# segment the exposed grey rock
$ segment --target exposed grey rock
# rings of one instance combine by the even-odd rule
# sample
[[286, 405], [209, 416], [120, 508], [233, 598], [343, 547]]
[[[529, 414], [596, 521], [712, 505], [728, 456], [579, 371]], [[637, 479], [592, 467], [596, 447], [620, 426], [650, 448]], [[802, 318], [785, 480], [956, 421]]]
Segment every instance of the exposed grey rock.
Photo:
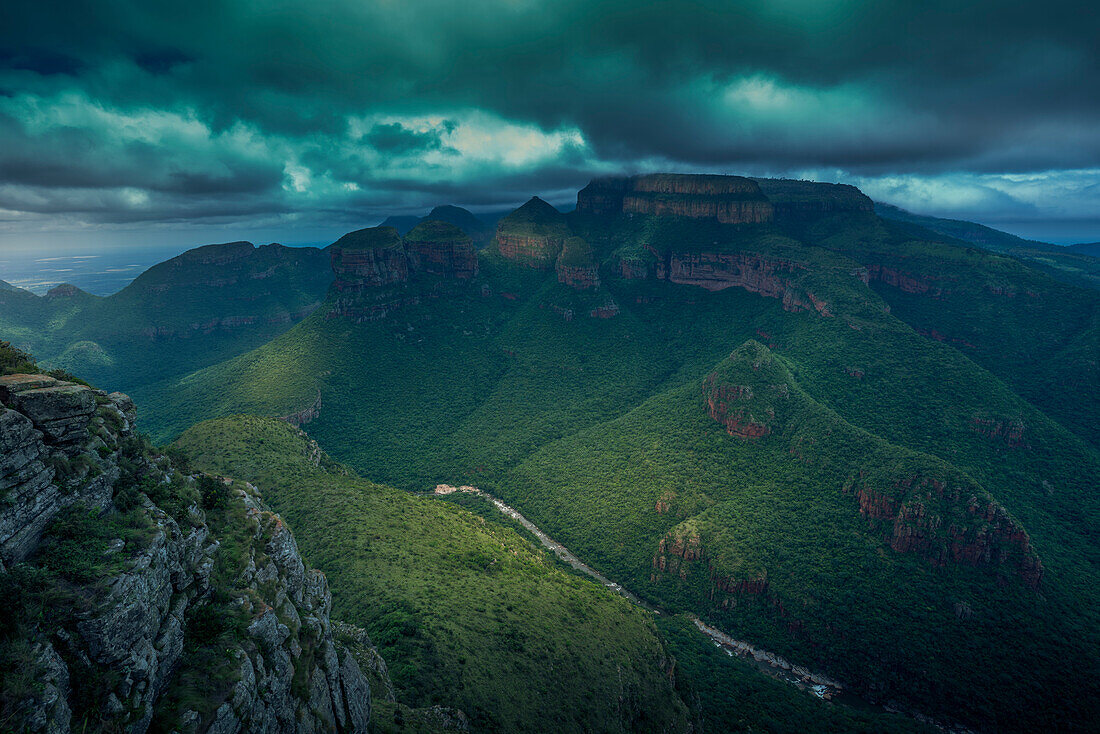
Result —
[[[121, 538], [108, 541], [102, 557], [122, 569], [90, 585], [83, 593], [90, 606], [66, 626], [34, 634], [36, 692], [15, 710], [14, 729], [47, 734], [66, 734], [87, 712], [71, 710], [74, 701], [94, 696], [96, 710], [108, 729], [143, 734], [158, 714], [180, 732], [367, 732], [371, 707], [369, 682], [349, 652], [335, 643], [330, 620], [331, 598], [324, 574], [305, 567], [290, 529], [264, 506], [256, 489], [237, 494], [251, 538], [243, 573], [219, 594], [237, 600], [223, 611], [249, 615], [245, 636], [221, 653], [236, 670], [223, 696], [200, 711], [163, 709], [187, 664], [188, 619], [212, 601], [210, 582], [219, 546], [201, 509], [175, 510], [178, 521], [147, 498], [134, 510], [148, 527], [148, 537], [129, 544]], [[132, 434], [136, 410], [128, 397], [35, 375], [0, 376], [0, 535], [0, 572], [33, 556], [46, 526], [64, 509], [80, 501], [92, 512], [111, 513], [125, 442]], [[173, 469], [166, 458], [132, 456], [127, 461], [144, 463], [147, 473], [169, 482]], [[85, 687], [92, 680], [105, 687], [74, 695], [74, 687]], [[64, 481], [59, 480], [57, 466], [65, 468]]]
[[24, 413], [0, 407], [0, 569], [24, 560], [36, 547], [45, 527], [62, 510], [77, 502], [82, 502], [91, 509], [102, 511], [110, 507], [113, 483], [118, 479], [117, 466], [111, 465], [98, 468], [101, 474], [75, 487], [58, 485], [55, 481], [55, 470], [48, 464], [56, 457], [68, 462], [68, 457], [64, 451], [46, 445], [41, 432]]
[[135, 423], [137, 410], [135, 404], [129, 396], [120, 392], [111, 392], [107, 396], [113, 406], [118, 409], [129, 425], [131, 426]]
[[[340, 676], [340, 683], [343, 688], [344, 699], [348, 716], [348, 731], [366, 731], [371, 715], [371, 699], [369, 686], [356, 661], [348, 649], [343, 649]], [[389, 689], [392, 696], [392, 682]], [[386, 681], [390, 682], [387, 674]]]
[[22, 703], [19, 712], [23, 717], [23, 724], [27, 732], [47, 734], [66, 734], [70, 729], [71, 712], [67, 699], [67, 694], [70, 688], [70, 678], [68, 669], [63, 660], [50, 643], [38, 643], [34, 649], [35, 656], [34, 661], [36, 678], [41, 688], [29, 699]]
[[87, 436], [87, 427], [96, 408], [95, 394], [92, 389], [86, 386], [63, 382], [37, 375], [8, 375], [6, 380], [0, 383], [0, 397], [7, 395], [4, 401], [31, 419], [37, 429], [43, 432], [47, 442], [64, 446], [72, 452]]

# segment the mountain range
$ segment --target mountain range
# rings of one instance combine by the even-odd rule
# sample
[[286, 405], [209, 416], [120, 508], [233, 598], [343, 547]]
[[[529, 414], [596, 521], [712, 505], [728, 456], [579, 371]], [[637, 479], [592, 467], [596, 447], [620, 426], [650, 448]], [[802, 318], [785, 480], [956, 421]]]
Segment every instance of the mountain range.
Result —
[[[660, 174], [594, 180], [567, 214], [536, 197], [492, 225], [455, 206], [349, 233], [325, 249], [231, 243], [197, 248], [150, 269], [121, 291], [103, 299], [63, 285], [42, 296], [0, 287], [0, 337], [7, 340], [3, 371], [26, 389], [85, 394], [99, 409], [43, 418], [16, 388], [0, 389], [9, 423], [43, 431], [40, 485], [96, 497], [96, 512], [144, 527], [140, 514], [178, 507], [174, 520], [221, 539], [209, 592], [186, 592], [187, 620], [240, 616], [233, 598], [273, 600], [290, 579], [267, 586], [237, 569], [249, 506], [291, 527], [304, 565], [323, 571], [332, 602], [310, 643], [289, 623], [297, 646], [351, 656], [369, 689], [375, 730], [471, 728], [480, 731], [920, 730], [933, 724], [976, 731], [1088, 730], [1100, 710], [1100, 561], [1094, 528], [1100, 520], [1100, 261], [1087, 246], [1060, 249], [970, 223], [920, 216], [874, 202], [853, 186], [731, 176]], [[120, 693], [133, 664], [120, 655], [89, 656], [77, 621], [5, 629], [0, 658], [53, 659], [103, 678], [66, 693], [71, 715], [113, 715], [126, 731], [210, 726], [232, 695], [228, 684], [197, 691], [186, 667], [229, 639], [255, 661], [254, 615], [183, 644], [183, 663], [159, 678], [157, 695]], [[37, 535], [3, 560], [20, 599], [105, 584], [130, 571], [124, 562], [66, 566], [56, 551], [77, 500], [26, 510], [27, 462], [3, 467], [4, 512], [36, 517]], [[713, 646], [696, 621], [834, 682], [845, 695], [825, 702]], [[512, 509], [631, 596], [624, 599], [560, 560], [494, 501]], [[108, 401], [124, 413], [127, 431], [99, 439], [52, 436], [46, 427], [108, 419]], [[281, 705], [293, 711], [309, 694], [315, 658], [298, 656]], [[129, 401], [83, 387], [83, 382], [127, 393], [138, 406], [139, 425], [162, 449], [131, 439]], [[41, 693], [3, 698], [7, 716], [45, 706]], [[224, 498], [192, 496], [206, 476], [228, 481]], [[76, 555], [101, 554], [111, 538], [93, 533]], [[126, 558], [140, 558], [145, 546], [119, 526]], [[91, 596], [101, 615], [120, 600]], [[149, 501], [132, 514], [134, 485]], [[171, 492], [142, 481], [166, 475]], [[233, 704], [246, 729], [253, 714]], [[435, 494], [439, 486], [481, 490]], [[187, 521], [190, 504], [207, 513]]]

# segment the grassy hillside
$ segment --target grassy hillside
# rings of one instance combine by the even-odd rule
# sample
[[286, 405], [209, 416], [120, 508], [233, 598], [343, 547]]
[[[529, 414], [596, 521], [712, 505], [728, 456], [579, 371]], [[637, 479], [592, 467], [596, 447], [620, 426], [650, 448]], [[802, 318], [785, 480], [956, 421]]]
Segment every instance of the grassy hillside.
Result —
[[[325, 449], [371, 480], [421, 492], [439, 482], [476, 484], [506, 499], [585, 559], [650, 600], [702, 616], [800, 662], [820, 666], [883, 700], [894, 699], [978, 726], [1006, 729], [1084, 725], [1095, 713], [1095, 676], [1070, 679], [1066, 662], [1090, 672], [1100, 667], [1100, 560], [1094, 530], [1100, 518], [1095, 416], [1099, 411], [1100, 300], [1095, 291], [1059, 282], [1029, 261], [968, 246], [910, 223], [888, 222], [859, 207], [858, 191], [834, 188], [821, 208], [802, 182], [782, 182], [793, 207], [776, 224], [734, 226], [696, 219], [560, 214], [537, 199], [501, 221], [496, 246], [482, 253], [480, 274], [466, 281], [408, 283], [403, 298], [384, 318], [356, 323], [325, 306], [257, 349], [147, 387], [142, 421], [160, 440], [174, 437], [198, 420], [237, 413], [284, 416], [314, 406], [307, 430]], [[600, 290], [584, 294], [564, 286], [547, 266], [573, 235], [586, 244], [584, 261], [599, 263]], [[330, 499], [342, 517], [348, 504], [336, 497], [284, 512], [324, 513]], [[617, 303], [617, 313], [588, 314], [595, 297]], [[92, 345], [73, 345], [86, 361], [100, 357]]]
[[118, 293], [104, 298], [58, 288], [42, 298], [24, 291], [0, 291], [0, 333], [19, 347], [32, 351], [45, 366], [63, 368], [88, 380], [132, 393], [139, 401], [155, 389], [149, 386], [223, 361], [266, 343], [309, 313], [323, 299], [332, 279], [327, 253], [315, 248], [290, 248], [273, 244], [256, 248], [245, 242], [199, 247], [151, 268]]
[[328, 574], [334, 600], [334, 617], [364, 626], [388, 663], [402, 703], [415, 706], [444, 705], [464, 708], [478, 731], [682, 731], [689, 720], [706, 730], [795, 732], [866, 731], [925, 731], [924, 727], [908, 719], [830, 705], [762, 675], [748, 663], [720, 653], [685, 621], [656, 618], [591, 582], [570, 573], [509, 526], [494, 509], [483, 517], [446, 501], [415, 496], [358, 478], [322, 453], [304, 435], [280, 421], [235, 417], [200, 424], [187, 431], [176, 444], [203, 470], [240, 476], [258, 485], [266, 503], [281, 512], [294, 529], [304, 557]]
[[1100, 288], [1100, 258], [1095, 250], [1095, 245], [1078, 245], [1066, 247], [1024, 239], [977, 223], [914, 214], [898, 207], [879, 203], [875, 205], [876, 212], [884, 219], [912, 224], [940, 235], [1022, 260], [1062, 281], [1075, 285], [1096, 289]]
[[462, 707], [479, 731], [683, 731], [687, 723], [687, 709], [676, 697], [668, 678], [673, 664], [660, 642], [649, 614], [593, 584], [563, 572], [518, 534], [443, 501], [419, 497], [363, 480], [315, 452], [296, 430], [281, 422], [243, 417], [196, 425], [178, 443], [202, 469], [236, 476], [258, 485], [266, 501], [294, 528], [304, 557], [329, 576], [336, 617], [366, 628], [386, 660], [404, 702], [419, 706], [441, 704]]
[[840, 251], [871, 269], [888, 270], [871, 283], [897, 316], [921, 334], [951, 345], [1010, 384], [1018, 393], [1093, 444], [1100, 445], [1100, 428], [1093, 418], [1100, 410], [1100, 300], [1094, 291], [1064, 284], [1012, 257], [949, 243], [930, 241], [931, 232], [910, 230], [870, 216], [836, 216], [816, 223], [801, 234], [809, 242]]
[[[919, 552], [898, 552], [889, 546], [892, 527], [860, 513], [860, 490], [870, 487], [904, 500], [905, 486], [921, 486], [923, 478], [942, 482], [968, 498], [985, 494], [972, 478], [942, 461], [891, 444], [857, 429], [806, 395], [780, 360], [755, 347], [735, 353], [733, 382], [755, 392], [755, 409], [744, 418], [770, 424], [770, 434], [756, 440], [734, 438], [707, 415], [700, 384], [688, 384], [653, 398], [625, 416], [550, 445], [520, 465], [498, 488], [560, 540], [632, 589], [673, 609], [691, 610], [795, 659], [817, 659], [842, 678], [882, 697], [907, 699], [939, 714], [975, 720], [1020, 721], [1023, 728], [1064, 717], [1080, 720], [1086, 711], [1066, 712], [1064, 700], [1073, 697], [1058, 661], [1097, 644], [1090, 578], [1096, 579], [1094, 547], [1089, 543], [1089, 519], [1059, 522], [1032, 534], [1048, 571], [1039, 592], [1031, 591], [1014, 576], [1011, 564], [996, 568], [934, 563]], [[936, 503], [934, 495], [917, 501], [941, 528], [966, 525], [966, 511]], [[1026, 670], [1026, 678], [989, 675], [990, 670]], [[1057, 701], [1050, 709], [1033, 692], [1037, 688]], [[1083, 493], [1074, 502], [1090, 502]]]

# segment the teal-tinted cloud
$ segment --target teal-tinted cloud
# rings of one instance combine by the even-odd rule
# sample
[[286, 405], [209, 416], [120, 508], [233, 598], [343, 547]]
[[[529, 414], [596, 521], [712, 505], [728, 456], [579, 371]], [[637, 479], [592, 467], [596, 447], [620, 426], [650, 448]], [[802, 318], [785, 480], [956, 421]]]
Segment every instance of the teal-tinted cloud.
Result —
[[[966, 176], [1049, 175], [1075, 179], [1100, 164], [1100, 19], [1069, 0], [973, 2], [877, 0], [560, 0], [550, 3], [527, 0], [408, 0], [404, 2], [197, 0], [184, 4], [105, 0], [47, 0], [5, 8], [0, 47], [0, 220], [105, 221], [211, 218], [299, 213], [306, 218], [436, 204], [441, 192], [452, 192], [466, 203], [522, 200], [529, 193], [570, 190], [598, 172], [662, 168], [775, 173], [815, 170], [869, 182], [964, 180]], [[1036, 217], [1055, 214], [1032, 189], [1016, 188], [1004, 195]], [[1010, 205], [1000, 199], [970, 197], [975, 215]], [[1085, 196], [1075, 206], [1097, 206]]]

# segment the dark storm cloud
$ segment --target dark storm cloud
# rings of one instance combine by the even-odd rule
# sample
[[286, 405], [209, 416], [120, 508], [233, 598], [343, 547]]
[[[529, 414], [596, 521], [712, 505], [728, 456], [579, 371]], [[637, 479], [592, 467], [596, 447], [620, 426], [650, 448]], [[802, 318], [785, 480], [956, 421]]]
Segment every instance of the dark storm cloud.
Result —
[[442, 142], [441, 131], [454, 131], [455, 123], [446, 121], [440, 126], [442, 130], [437, 129], [424, 132], [409, 129], [400, 123], [375, 124], [364, 137], [365, 141], [377, 150], [383, 153], [406, 153], [431, 150], [441, 150], [445, 148]]
[[512, 202], [536, 191], [569, 191], [597, 173], [658, 167], [853, 177], [905, 201], [971, 201], [973, 211], [1048, 211], [1005, 174], [1035, 176], [1065, 190], [1062, 208], [1096, 204], [1082, 172], [1100, 167], [1100, 16], [1078, 2], [885, 2], [869, 0], [616, 1], [370, 2], [338, 0], [305, 3], [202, 0], [184, 4], [102, 0], [16, 4], [0, 34], [0, 184], [27, 188], [26, 197], [0, 200], [0, 207], [39, 205], [62, 213], [73, 191], [118, 190], [69, 212], [126, 220], [136, 216], [221, 217], [238, 202], [242, 217], [285, 212], [419, 206], [446, 197], [468, 204]]

